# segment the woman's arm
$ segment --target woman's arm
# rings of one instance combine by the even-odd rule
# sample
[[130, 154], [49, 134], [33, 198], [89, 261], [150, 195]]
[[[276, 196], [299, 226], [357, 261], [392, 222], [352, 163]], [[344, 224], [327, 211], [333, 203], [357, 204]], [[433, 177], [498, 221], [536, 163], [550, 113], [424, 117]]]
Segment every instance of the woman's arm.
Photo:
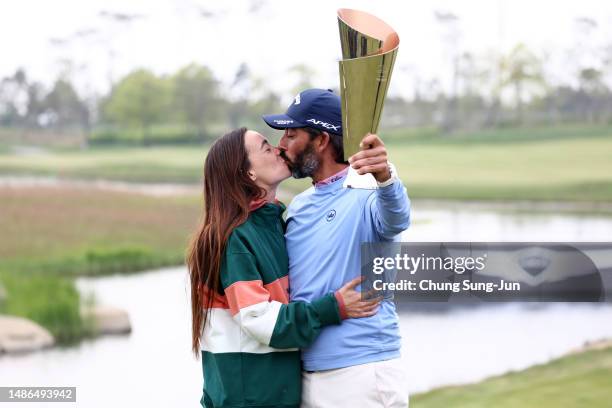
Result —
[[[289, 297], [280, 295], [277, 290], [270, 290], [264, 285], [252, 254], [248, 253], [232, 253], [226, 257], [226, 265], [223, 269], [221, 279], [232, 317], [244, 331], [261, 343], [277, 348], [305, 348], [314, 341], [324, 326], [341, 323], [343, 318], [370, 316], [376, 312], [378, 300], [362, 301], [360, 294], [352, 289], [359, 283], [358, 279], [352, 281], [337, 292], [328, 294], [310, 303], [304, 302], [284, 303]], [[341, 303], [345, 303], [346, 313], [341, 313]]]

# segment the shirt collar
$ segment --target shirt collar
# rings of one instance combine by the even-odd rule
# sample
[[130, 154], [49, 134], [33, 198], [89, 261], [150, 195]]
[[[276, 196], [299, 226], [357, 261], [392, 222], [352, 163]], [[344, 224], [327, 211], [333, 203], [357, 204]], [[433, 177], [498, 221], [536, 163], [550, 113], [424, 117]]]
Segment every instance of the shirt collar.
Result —
[[325, 186], [331, 184], [340, 179], [341, 179], [347, 175], [349, 170], [349, 166], [348, 166], [343, 169], [337, 173], [325, 179], [315, 183], [313, 183], [315, 187], [320, 187]]
[[[265, 198], [259, 198], [261, 199], [252, 200], [249, 207], [249, 211], [252, 212], [262, 207], [267, 204], [267, 202]], [[282, 204], [276, 197], [274, 203], [275, 204], [280, 206]]]

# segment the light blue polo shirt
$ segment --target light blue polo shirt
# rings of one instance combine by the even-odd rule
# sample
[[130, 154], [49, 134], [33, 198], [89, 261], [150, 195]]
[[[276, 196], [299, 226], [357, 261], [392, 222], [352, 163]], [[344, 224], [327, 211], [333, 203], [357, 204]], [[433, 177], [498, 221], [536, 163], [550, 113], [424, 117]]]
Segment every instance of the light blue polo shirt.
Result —
[[[365, 242], [398, 241], [400, 233], [410, 226], [410, 202], [404, 187], [399, 179], [387, 186], [376, 190], [346, 189], [342, 187], [346, 175], [328, 184], [314, 186], [295, 197], [288, 209], [287, 218], [286, 243], [289, 256], [289, 288], [291, 301], [310, 301], [341, 288], [343, 284], [360, 275], [360, 243]], [[325, 327], [315, 342], [308, 348], [302, 350], [304, 369], [308, 371], [327, 370], [400, 357], [401, 338], [395, 306], [392, 301], [383, 301], [377, 314], [371, 317], [345, 320], [339, 325]]]

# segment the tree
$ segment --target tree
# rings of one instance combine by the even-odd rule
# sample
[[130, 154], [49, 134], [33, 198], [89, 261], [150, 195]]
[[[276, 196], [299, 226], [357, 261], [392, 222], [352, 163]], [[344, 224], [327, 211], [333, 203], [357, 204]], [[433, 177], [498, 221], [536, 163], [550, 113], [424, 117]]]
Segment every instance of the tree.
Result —
[[534, 54], [523, 44], [519, 44], [506, 56], [502, 58], [501, 65], [501, 79], [500, 84], [501, 88], [510, 87], [514, 90], [514, 95], [516, 104], [517, 120], [519, 123], [523, 123], [524, 115], [524, 102], [526, 89], [530, 86], [536, 89], [544, 87], [544, 79], [542, 69], [542, 65], [540, 59]]
[[27, 84], [27, 96], [26, 113], [25, 122], [28, 126], [37, 127], [40, 125], [40, 116], [44, 113], [45, 107], [45, 97], [44, 93], [45, 91], [42, 85], [37, 82]]
[[22, 126], [26, 123], [28, 99], [28, 82], [26, 72], [22, 69], [18, 69], [13, 75], [3, 78], [0, 84], [0, 117], [2, 125], [13, 126]]
[[50, 124], [59, 128], [64, 129], [71, 126], [77, 126], [87, 132], [89, 125], [89, 112], [88, 108], [78, 95], [68, 78], [59, 78], [55, 83], [52, 89], [44, 99], [41, 107], [44, 109], [44, 113], [50, 117]]
[[173, 99], [175, 108], [182, 119], [197, 129], [200, 137], [204, 137], [207, 133], [207, 125], [211, 122], [217, 121], [220, 114], [220, 99], [218, 95], [218, 82], [213, 76], [212, 72], [206, 67], [193, 63], [183, 68], [173, 76]]
[[231, 127], [236, 128], [242, 126], [243, 120], [248, 114], [248, 97], [251, 91], [252, 83], [251, 72], [246, 63], [242, 63], [237, 70], [234, 76], [234, 79], [230, 88], [233, 94], [235, 95], [234, 100], [229, 102], [227, 109], [228, 120]]
[[150, 71], [142, 69], [133, 72], [122, 79], [114, 88], [104, 108], [106, 116], [119, 125], [130, 127], [139, 127], [141, 131], [143, 144], [148, 146], [151, 126], [162, 121], [168, 109], [171, 93], [169, 81], [157, 77]]
[[592, 122], [594, 121], [597, 113], [605, 109], [605, 103], [603, 103], [606, 95], [608, 93], [608, 89], [603, 80], [603, 72], [594, 68], [584, 68], [580, 70], [579, 75], [580, 92], [584, 100], [581, 106], [583, 109], [583, 116], [587, 121]]
[[446, 44], [448, 53], [452, 68], [451, 85], [451, 89], [449, 97], [445, 100], [444, 107], [444, 114], [442, 126], [445, 131], [453, 131], [457, 123], [457, 109], [459, 65], [459, 41], [461, 34], [459, 26], [459, 17], [451, 12], [439, 11], [435, 11], [434, 16], [437, 22], [442, 25], [444, 30], [443, 39]]

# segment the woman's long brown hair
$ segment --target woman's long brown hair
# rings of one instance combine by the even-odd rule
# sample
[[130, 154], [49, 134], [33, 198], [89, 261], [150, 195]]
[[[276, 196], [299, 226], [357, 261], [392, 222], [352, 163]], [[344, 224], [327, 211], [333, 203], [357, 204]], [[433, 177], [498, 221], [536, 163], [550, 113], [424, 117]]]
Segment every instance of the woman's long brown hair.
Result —
[[213, 143], [207, 155], [204, 165], [204, 211], [201, 222], [193, 236], [187, 251], [186, 258], [191, 284], [192, 334], [192, 350], [197, 358], [200, 353], [200, 344], [202, 331], [208, 320], [215, 296], [223, 293], [220, 281], [220, 268], [227, 241], [233, 230], [247, 220], [249, 213], [249, 206], [252, 200], [265, 197], [265, 191], [254, 183], [247, 174], [250, 168], [245, 142], [246, 128], [240, 128], [226, 134]]

